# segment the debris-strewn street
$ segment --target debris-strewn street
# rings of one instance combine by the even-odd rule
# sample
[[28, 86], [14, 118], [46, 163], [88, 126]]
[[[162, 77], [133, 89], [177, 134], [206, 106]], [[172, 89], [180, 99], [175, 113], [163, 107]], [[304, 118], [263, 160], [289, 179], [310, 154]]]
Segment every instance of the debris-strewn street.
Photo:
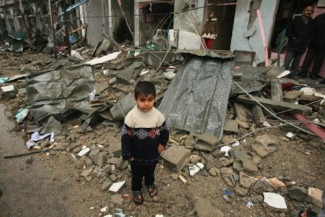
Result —
[[[0, 217], [82, 216], [123, 217], [240, 217], [325, 217], [325, 79], [324, 46], [325, 0], [277, 0], [273, 1], [251, 0], [132, 0], [128, 1], [86, 0], [0, 0], [0, 134]], [[141, 173], [146, 177], [141, 190]]]
[[[325, 188], [324, 160], [325, 152], [323, 122], [324, 124], [323, 88], [320, 84], [314, 88], [301, 84], [296, 80], [281, 77], [282, 70], [278, 67], [250, 67], [243, 65], [235, 70], [233, 64], [237, 64], [229, 53], [211, 53], [207, 56], [199, 53], [187, 54], [185, 61], [178, 52], [168, 62], [170, 66], [154, 67], [153, 55], [133, 48], [119, 48], [97, 59], [91, 56], [91, 48], [83, 48], [76, 51], [81, 56], [59, 56], [58, 60], [42, 53], [27, 51], [20, 53], [5, 51], [2, 55], [0, 66], [2, 82], [1, 102], [6, 108], [1, 110], [14, 123], [12, 127], [3, 124], [1, 130], [3, 137], [0, 148], [1, 164], [0, 195], [0, 211], [3, 216], [45, 216], [87, 216], [285, 216], [296, 216], [305, 210], [320, 214], [324, 208], [322, 192]], [[134, 105], [132, 92], [135, 83], [140, 80], [149, 80], [155, 83], [158, 91], [157, 104], [171, 121], [169, 145], [162, 155], [156, 171], [156, 182], [159, 192], [158, 197], [151, 198], [143, 188], [145, 200], [143, 206], [135, 206], [130, 189], [130, 173], [128, 165], [121, 157], [120, 131], [124, 116]], [[204, 67], [206, 75], [221, 64], [223, 68], [206, 78], [190, 74]], [[175, 118], [179, 116], [185, 119], [184, 125], [180, 125]], [[186, 88], [186, 79], [193, 85]], [[197, 63], [205, 66], [197, 69]], [[276, 82], [283, 85], [277, 89]], [[279, 96], [283, 101], [274, 99]], [[246, 97], [252, 94], [254, 98]]]

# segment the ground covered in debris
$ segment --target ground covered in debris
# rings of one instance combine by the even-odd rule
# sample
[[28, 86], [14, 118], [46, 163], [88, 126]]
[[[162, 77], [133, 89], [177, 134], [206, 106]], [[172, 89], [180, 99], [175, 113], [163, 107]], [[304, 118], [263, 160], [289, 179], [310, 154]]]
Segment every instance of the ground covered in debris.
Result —
[[[157, 216], [221, 216], [298, 216], [298, 212], [309, 208], [317, 214], [324, 207], [318, 194], [307, 193], [312, 188], [325, 190], [325, 172], [324, 168], [325, 146], [320, 138], [286, 126], [278, 120], [269, 116], [267, 120], [272, 125], [262, 130], [254, 125], [252, 119], [248, 117], [248, 128], [240, 127], [238, 133], [226, 133], [222, 140], [213, 145], [218, 148], [210, 152], [203, 151], [195, 146], [190, 148], [189, 162], [179, 171], [172, 170], [162, 162], [157, 166], [156, 181], [159, 192], [158, 197], [150, 198], [147, 192], [143, 189], [145, 200], [143, 206], [137, 206], [131, 201], [132, 197], [130, 190], [130, 175], [127, 163], [114, 155], [120, 144], [120, 127], [101, 124], [82, 129], [83, 118], [79, 116], [71, 116], [62, 123], [62, 132], [55, 135], [55, 144], [41, 140], [36, 146], [44, 152], [32, 156], [32, 163], [27, 161], [23, 170], [32, 175], [51, 171], [52, 176], [42, 181], [49, 186], [57, 186], [53, 183], [64, 183], [65, 187], [60, 189], [42, 188], [40, 195], [53, 195], [57, 191], [60, 196], [63, 190], [66, 194], [59, 198], [67, 209], [66, 216], [104, 216], [109, 214], [119, 216]], [[19, 54], [5, 52], [0, 61], [1, 77], [17, 75], [44, 70], [55, 61], [51, 56], [27, 51]], [[18, 110], [27, 106], [26, 79], [21, 79], [11, 82], [17, 91], [15, 97], [2, 98], [1, 103], [5, 104], [9, 120], [16, 121], [15, 115]], [[97, 86], [103, 86], [102, 91], [108, 101], [116, 101], [117, 91], [128, 93], [132, 89], [127, 85], [114, 85], [110, 74], [102, 68], [94, 67], [94, 78]], [[205, 138], [172, 128], [169, 146], [189, 147], [199, 140], [206, 142]], [[13, 133], [22, 137], [26, 142], [38, 126], [30, 116], [20, 124], [15, 125]], [[270, 192], [283, 196], [285, 202], [271, 205], [263, 202]], [[163, 93], [170, 82], [159, 75], [152, 78], [156, 83], [164, 83], [157, 88]], [[111, 184], [126, 180], [124, 187], [116, 192], [111, 192]], [[2, 166], [8, 166], [7, 171], [15, 172], [15, 165], [2, 160]], [[80, 155], [83, 146], [89, 147], [92, 152], [88, 155]], [[7, 184], [15, 182], [16, 177], [8, 175], [5, 179]], [[220, 151], [221, 144], [227, 144], [231, 151], [227, 152]], [[1, 202], [14, 196], [6, 197], [6, 189], [2, 189]], [[10, 216], [18, 215], [25, 216], [22, 208], [19, 212], [9, 213]], [[36, 164], [42, 164], [48, 169], [35, 170]], [[322, 120], [321, 111], [312, 114]], [[65, 64], [73, 64], [77, 60], [71, 59]], [[196, 168], [198, 173], [190, 175]], [[0, 183], [4, 183], [4, 178], [0, 178]], [[16, 188], [25, 188], [25, 184]], [[294, 136], [287, 136], [290, 131]], [[9, 149], [1, 148], [2, 152]], [[44, 199], [40, 196], [39, 203]], [[38, 216], [37, 211], [32, 216]], [[49, 216], [56, 216], [51, 214], [49, 209]], [[197, 168], [202, 164], [203, 168]]]

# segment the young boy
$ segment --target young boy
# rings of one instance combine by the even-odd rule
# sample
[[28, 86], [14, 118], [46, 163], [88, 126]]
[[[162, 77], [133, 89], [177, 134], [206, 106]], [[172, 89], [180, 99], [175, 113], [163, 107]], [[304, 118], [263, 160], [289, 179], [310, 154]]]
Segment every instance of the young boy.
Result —
[[154, 184], [154, 173], [155, 167], [158, 162], [160, 154], [164, 149], [168, 141], [169, 136], [169, 132], [166, 126], [165, 119], [161, 112], [158, 111], [154, 106], [156, 94], [155, 86], [151, 82], [145, 81], [140, 81], [135, 87], [134, 92], [135, 96], [136, 106], [129, 112], [125, 118], [122, 130], [122, 136], [121, 140], [122, 144], [122, 156], [124, 160], [129, 160], [131, 164], [133, 200], [137, 205], [143, 204], [143, 196], [141, 192], [143, 178], [149, 194], [152, 197], [157, 196], [158, 190]]

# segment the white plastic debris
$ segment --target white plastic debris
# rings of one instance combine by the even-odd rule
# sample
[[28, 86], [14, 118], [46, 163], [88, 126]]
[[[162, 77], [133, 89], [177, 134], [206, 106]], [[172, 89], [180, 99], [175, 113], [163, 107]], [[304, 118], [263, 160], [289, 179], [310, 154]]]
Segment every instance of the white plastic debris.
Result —
[[229, 150], [232, 148], [228, 146], [224, 146], [222, 147], [221, 147], [220, 151], [226, 154], [224, 155], [228, 157], [229, 155]]
[[200, 171], [200, 168], [196, 165], [191, 165], [190, 167], [189, 165], [189, 170], [190, 176], [194, 176], [196, 173]]
[[150, 72], [150, 70], [148, 69], [142, 69], [140, 73], [140, 76], [142, 76]]
[[83, 156], [88, 153], [90, 152], [90, 148], [88, 147], [83, 147], [83, 149], [77, 154], [79, 157]]
[[163, 214], [156, 214], [155, 217], [164, 217]]
[[106, 213], [108, 210], [108, 206], [104, 206], [106, 207], [101, 208], [100, 212], [102, 213]]
[[71, 56], [72, 56], [80, 60], [84, 60], [84, 59], [79, 52], [75, 50], [71, 50]]
[[264, 197], [264, 202], [270, 206], [274, 208], [281, 209], [287, 209], [287, 206], [284, 197], [278, 194], [269, 192], [265, 192], [263, 193]]
[[32, 147], [37, 145], [34, 141], [30, 139], [30, 141], [29, 139], [26, 143], [26, 147], [30, 150]]
[[22, 108], [20, 109], [16, 112], [15, 116], [17, 123], [21, 123], [28, 115], [29, 113], [29, 109], [27, 108]]
[[237, 139], [232, 145], [232, 147], [236, 147], [240, 145], [239, 141]]
[[286, 138], [287, 137], [291, 139], [295, 137], [295, 134], [291, 133], [293, 132], [289, 132], [286, 134]]
[[113, 192], [117, 193], [115, 192], [119, 192], [119, 191], [124, 185], [126, 181], [121, 181], [119, 182], [113, 183], [109, 189], [109, 191]]
[[48, 137], [50, 137], [50, 142], [53, 143], [54, 141], [54, 135], [53, 131], [52, 133], [42, 134], [44, 135], [39, 134], [39, 132], [34, 132], [31, 136], [31, 140], [32, 140], [36, 142], [44, 139]]
[[299, 90], [302, 91], [304, 95], [314, 95], [316, 91], [315, 88], [308, 87], [304, 87]]
[[250, 201], [248, 201], [246, 205], [246, 207], [250, 208], [255, 205]]
[[171, 80], [177, 75], [173, 72], [171, 71], [167, 71], [163, 73], [164, 77], [169, 80]]
[[284, 71], [277, 76], [277, 78], [281, 78], [286, 76], [290, 74], [290, 71], [288, 70], [286, 70]]
[[105, 217], [113, 217], [113, 215], [109, 214], [107, 215], [103, 216]]
[[193, 176], [202, 169], [204, 168], [204, 164], [200, 162], [197, 163], [197, 164], [190, 166], [189, 165], [189, 170], [190, 176]]
[[104, 69], [103, 72], [104, 75], [107, 75], [109, 71], [106, 69]]

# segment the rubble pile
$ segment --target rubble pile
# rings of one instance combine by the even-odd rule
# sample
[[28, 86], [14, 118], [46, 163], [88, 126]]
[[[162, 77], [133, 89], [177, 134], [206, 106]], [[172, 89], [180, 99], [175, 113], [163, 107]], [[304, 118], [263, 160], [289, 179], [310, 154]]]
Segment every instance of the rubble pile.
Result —
[[[144, 209], [142, 213], [149, 214], [151, 209], [146, 202], [154, 204], [154, 209], [166, 216], [234, 216], [244, 210], [252, 216], [297, 216], [299, 212], [309, 212], [320, 213], [324, 207], [324, 198], [322, 190], [325, 185], [322, 157], [324, 156], [323, 106], [320, 102], [325, 98], [315, 90], [290, 79], [276, 77], [283, 71], [276, 67], [255, 67], [241, 66], [239, 70], [232, 70], [234, 82], [229, 99], [221, 134], [217, 135], [205, 132], [191, 132], [171, 126], [171, 134], [167, 148], [161, 155], [161, 162], [157, 169], [157, 180], [160, 198], [145, 197]], [[182, 61], [179, 53], [168, 54], [174, 57], [160, 58], [161, 53], [149, 53], [143, 50], [119, 47], [113, 47], [106, 39], [91, 55], [89, 49], [81, 49], [68, 58], [62, 58], [56, 61], [46, 57], [42, 61], [33, 59], [34, 54], [16, 57], [10, 53], [1, 54], [6, 57], [1, 60], [2, 79], [1, 90], [1, 100], [9, 106], [17, 122], [17, 132], [23, 134], [30, 150], [40, 150], [50, 156], [58, 154], [68, 154], [76, 162], [79, 177], [90, 184], [93, 179], [100, 179], [102, 191], [111, 195], [111, 201], [101, 209], [101, 215], [105, 216], [116, 211], [132, 216], [138, 214], [130, 198], [130, 174], [128, 162], [121, 159], [120, 130], [125, 115], [134, 105], [132, 93], [134, 84], [140, 80], [148, 80], [154, 83], [157, 89], [157, 107], [161, 103], [169, 86], [177, 74]], [[70, 75], [68, 70], [71, 64], [74, 69], [78, 67], [90, 67], [92, 76], [83, 83], [66, 83], [61, 79], [67, 75], [80, 78], [80, 68]], [[43, 81], [54, 81], [50, 91], [53, 98], [42, 97], [42, 88], [48, 89]], [[158, 58], [162, 63], [168, 58], [175, 61], [157, 65], [153, 58]], [[245, 76], [252, 75], [252, 70], [256, 70], [252, 78], [248, 79], [250, 85], [245, 86]], [[15, 76], [6, 76], [10, 68]], [[25, 65], [14, 66], [23, 61], [27, 61]], [[309, 163], [313, 165], [313, 171], [308, 170]], [[76, 92], [78, 97], [71, 98]], [[74, 63], [86, 63], [81, 66]], [[95, 54], [99, 57], [91, 58]], [[66, 93], [73, 85], [73, 89]]]

